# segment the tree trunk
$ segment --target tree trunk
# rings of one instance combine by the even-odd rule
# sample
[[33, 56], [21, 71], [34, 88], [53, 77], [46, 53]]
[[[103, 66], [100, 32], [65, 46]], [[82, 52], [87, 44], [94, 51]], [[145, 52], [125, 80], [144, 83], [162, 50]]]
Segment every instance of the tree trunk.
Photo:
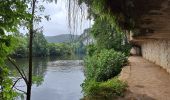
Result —
[[32, 80], [32, 44], [33, 38], [34, 28], [33, 30], [34, 22], [33, 24], [34, 20], [35, 6], [35, 4], [36, 0], [32, 0], [32, 17], [30, 23], [29, 36], [30, 34], [29, 43], [29, 70], [28, 77], [27, 92], [27, 99], [25, 100], [31, 100], [31, 94]]

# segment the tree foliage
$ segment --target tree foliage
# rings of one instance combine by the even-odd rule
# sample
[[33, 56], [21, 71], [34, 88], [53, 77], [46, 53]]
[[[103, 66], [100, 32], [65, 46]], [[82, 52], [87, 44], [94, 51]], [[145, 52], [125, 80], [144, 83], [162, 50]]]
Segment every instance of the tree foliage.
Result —
[[24, 57], [28, 57], [28, 39], [25, 35], [21, 34], [17, 33], [19, 34], [15, 34], [14, 36], [16, 39], [17, 44], [16, 47], [12, 53], [11, 55], [10, 53], [11, 57], [17, 57], [21, 58]]
[[42, 57], [40, 56], [44, 57], [42, 56], [47, 56], [48, 54], [48, 45], [47, 41], [44, 36], [43, 33], [44, 32], [38, 32], [36, 33], [35, 34], [33, 40], [33, 56]]
[[0, 14], [0, 33], [1, 35], [5, 35], [5, 32], [14, 32], [18, 31], [18, 25], [22, 23], [20, 22], [23, 20], [28, 20], [30, 18], [30, 14], [28, 14], [26, 10], [27, 6], [27, 3], [26, 5], [25, 0], [3, 0], [1, 1], [0, 2], [1, 11]]
[[60, 56], [71, 55], [72, 53], [73, 48], [68, 44], [64, 43], [49, 43], [48, 45], [49, 51], [49, 55], [52, 56]]
[[100, 19], [105, 19], [110, 20], [110, 21], [115, 28], [116, 29], [120, 31], [120, 29], [127, 30], [133, 29], [135, 26], [134, 19], [135, 21], [135, 16], [132, 12], [136, 10], [134, 10], [135, 0], [99, 0], [101, 1], [95, 0], [78, 0], [78, 1], [80, 5], [84, 3], [88, 6], [89, 17], [94, 17], [92, 18], [100, 17]]
[[12, 81], [8, 76], [9, 74], [7, 68], [5, 64], [6, 57], [12, 52], [15, 47], [16, 42], [17, 43], [15, 38], [11, 35], [8, 35], [17, 32], [19, 26], [23, 20], [28, 20], [30, 17], [26, 10], [27, 6], [25, 2], [25, 0], [1, 0], [0, 3], [0, 9], [1, 7], [0, 16], [0, 53], [0, 79], [1, 77], [0, 85], [1, 89], [0, 92], [0, 99], [7, 100], [11, 100], [17, 95], [14, 95], [14, 93], [12, 89]]
[[85, 59], [85, 69], [86, 79], [89, 80], [93, 79], [94, 80], [99, 82], [106, 81], [111, 78], [116, 76], [120, 73], [121, 69], [126, 62], [127, 64], [127, 59], [125, 55], [120, 52], [117, 52], [113, 50], [109, 50], [105, 49], [106, 50], [102, 50], [100, 53], [96, 53], [92, 55], [94, 56], [88, 57]]
[[81, 100], [113, 100], [117, 98], [119, 96], [123, 96], [123, 93], [126, 89], [127, 88], [127, 84], [126, 83], [121, 81], [116, 77], [111, 79], [110, 79], [104, 82], [97, 82], [94, 80], [85, 80], [85, 83], [83, 83], [83, 87], [82, 85], [84, 92], [85, 90], [85, 95], [84, 99]]
[[[126, 35], [122, 29], [130, 29], [132, 24], [127, 24], [130, 26], [123, 27], [125, 26], [121, 26], [121, 22], [126, 23], [127, 19], [125, 22], [125, 17], [121, 12], [121, 10], [119, 14], [119, 9], [115, 10], [112, 10], [112, 7], [109, 5], [113, 5], [117, 2], [121, 2], [124, 0], [78, 0], [78, 1], [81, 6], [84, 2], [88, 7], [88, 11], [89, 17], [90, 18], [94, 20], [94, 24], [93, 24], [91, 29], [90, 30], [90, 34], [95, 38], [96, 42], [96, 44], [90, 45], [87, 49], [88, 55], [85, 60], [85, 72], [86, 78], [82, 86], [83, 88], [84, 93], [88, 96], [88, 95], [95, 94], [99, 95], [100, 93], [104, 93], [104, 97], [108, 97], [110, 93], [116, 94], [116, 91], [112, 91], [115, 87], [108, 87], [107, 85], [102, 85], [104, 87], [100, 87], [98, 82], [100, 82], [100, 84], [105, 84], [110, 83], [119, 85], [121, 87], [116, 87], [116, 88], [116, 89], [123, 88], [121, 89], [124, 90], [126, 87], [123, 86], [121, 82], [113, 81], [109, 81], [109, 79], [113, 79], [112, 78], [117, 76], [121, 71], [122, 67], [127, 63], [127, 57], [129, 54], [130, 46], [127, 40]], [[120, 90], [120, 94], [122, 94], [122, 92], [124, 92]]]
[[[73, 46], [67, 43], [48, 43], [44, 36], [42, 31], [39, 31], [34, 34], [33, 43], [33, 57], [38, 57], [55, 56], [59, 56], [57, 57], [61, 56], [70, 55], [74, 53], [74, 49]], [[28, 42], [29, 35], [23, 35], [19, 34], [21, 35], [15, 35], [16, 41], [18, 44], [14, 50], [14, 51], [11, 55], [11, 57], [18, 58], [24, 58], [28, 57], [28, 44], [29, 40]]]
[[108, 20], [101, 20], [100, 18], [97, 18], [96, 17], [95, 22], [92, 28], [91, 27], [90, 35], [91, 33], [94, 38], [95, 38], [97, 47], [99, 50], [104, 48], [107, 49], [114, 49], [114, 50], [119, 52], [119, 51], [127, 54], [128, 55], [130, 49], [130, 45], [127, 41], [126, 35], [122, 32], [120, 32], [116, 31], [116, 30], [111, 24]]

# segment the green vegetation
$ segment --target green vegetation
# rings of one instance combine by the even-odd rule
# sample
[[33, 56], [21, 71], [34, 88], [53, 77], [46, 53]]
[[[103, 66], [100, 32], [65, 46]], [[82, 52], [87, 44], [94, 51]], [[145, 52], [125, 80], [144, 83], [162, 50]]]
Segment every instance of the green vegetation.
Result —
[[[92, 98], [97, 96], [101, 98], [105, 98], [105, 100], [106, 100], [111, 97], [119, 96], [123, 96], [123, 92], [125, 91], [127, 86], [126, 83], [122, 82], [116, 78], [113, 78], [120, 74], [123, 65], [127, 64], [127, 56], [125, 56], [125, 54], [120, 52], [116, 52], [116, 51], [112, 49], [108, 50], [106, 49], [102, 49], [104, 50], [94, 52], [92, 55], [93, 56], [87, 56], [85, 60], [85, 74], [86, 78], [83, 84], [82, 83], [83, 91], [84, 93], [86, 98]], [[118, 81], [115, 81], [116, 80]]]
[[25, 35], [20, 34], [16, 34], [13, 36], [15, 36], [17, 44], [15, 49], [14, 50], [12, 54], [12, 56], [17, 57], [27, 57], [28, 55], [28, 41], [27, 37], [23, 36]]
[[91, 19], [95, 18], [93, 19], [99, 18], [105, 21], [106, 20], [107, 20], [116, 28], [114, 29], [118, 31], [122, 31], [122, 30], [126, 33], [130, 33], [130, 31], [132, 31], [133, 37], [138, 36], [142, 36], [148, 33], [153, 33], [153, 29], [149, 28], [150, 27], [144, 28], [141, 27], [141, 23], [146, 24], [151, 24], [152, 22], [148, 20], [143, 21], [142, 19], [143, 19], [142, 17], [149, 13], [152, 10], [157, 8], [161, 2], [161, 1], [154, 2], [154, 4], [154, 5], [158, 5], [158, 6], [155, 6], [152, 7], [149, 5], [153, 4], [153, 2], [148, 0], [139, 0], [141, 1], [135, 0], [97, 0], [76, 0], [80, 6], [83, 2], [84, 3], [88, 6], [88, 12], [89, 16], [87, 16]]
[[[44, 36], [42, 31], [35, 33], [33, 40], [33, 56], [36, 57], [54, 56], [59, 56], [70, 55], [74, 53], [74, 49], [73, 46], [68, 43], [48, 43]], [[18, 43], [18, 45], [16, 45], [16, 49], [14, 51], [11, 55], [13, 57], [21, 58], [28, 57], [28, 35], [17, 34], [16, 36], [15, 34], [16, 39]]]
[[50, 43], [48, 44], [49, 54], [51, 56], [58, 56], [71, 55], [73, 53], [72, 50], [73, 49], [69, 44], [63, 43]]
[[69, 55], [74, 54], [85, 54], [86, 49], [82, 42], [82, 41], [79, 40], [80, 36], [79, 38], [79, 35], [65, 34], [60, 34], [62, 35], [52, 36], [45, 36], [46, 39], [48, 43], [48, 48], [49, 52], [48, 55], [53, 56]]
[[81, 42], [83, 41], [78, 41], [77, 43], [76, 41], [74, 48], [75, 46], [74, 50], [75, 54], [81, 54], [85, 55], [86, 51], [86, 46]]
[[[85, 96], [100, 95], [106, 97], [106, 98], [113, 94], [114, 95], [121, 95], [126, 88], [126, 84], [114, 78], [119, 74], [123, 65], [127, 63], [127, 57], [129, 54], [130, 46], [127, 40], [126, 35], [122, 29], [129, 30], [135, 28], [134, 18], [132, 17], [130, 12], [132, 12], [134, 1], [128, 0], [129, 1], [121, 0], [76, 0], [72, 2], [78, 1], [79, 4], [85, 3], [88, 7], [89, 14], [89, 18], [94, 19], [95, 22], [93, 26], [90, 30], [90, 34], [93, 35], [96, 40], [96, 44], [90, 46], [88, 50], [88, 55], [85, 61], [85, 73], [87, 77], [85, 81], [82, 86]], [[29, 72], [26, 74], [18, 69], [21, 77], [17, 80], [23, 78], [27, 86], [27, 100], [30, 100], [32, 80], [32, 56], [40, 56], [57, 55], [70, 54], [74, 51], [71, 49], [77, 46], [82, 49], [82, 43], [78, 44], [76, 43], [72, 45], [68, 44], [58, 44], [52, 43], [48, 44], [42, 33], [43, 32], [38, 32], [34, 29], [35, 23], [37, 24], [41, 21], [41, 17], [35, 14], [38, 8], [42, 12], [44, 8], [42, 6], [38, 7], [36, 4], [36, 0], [3, 0], [0, 4], [1, 11], [0, 14], [0, 99], [5, 100], [11, 100], [15, 97], [17, 93], [13, 91], [13, 82], [9, 77], [9, 73], [5, 63], [6, 58], [10, 54], [15, 57], [29, 57]], [[20, 25], [24, 25], [28, 28], [29, 32], [26, 36], [20, 35], [15, 35], [18, 33]], [[17, 69], [17, 65], [10, 59], [9, 59]], [[73, 15], [69, 13], [69, 17], [73, 17]], [[69, 9], [71, 5], [69, 2]], [[28, 6], [29, 3], [32, 6]], [[27, 11], [28, 9], [33, 11]], [[49, 1], [54, 1], [52, 0], [46, 0]], [[72, 0], [67, 0], [70, 2]], [[75, 4], [73, 8], [75, 9]], [[30, 74], [27, 76], [25, 75]]]
[[[123, 92], [124, 92], [127, 86], [127, 84], [121, 81], [117, 78], [113, 78], [111, 79], [107, 80], [109, 81], [101, 82], [96, 82], [95, 80], [91, 80], [89, 81], [85, 80], [85, 83], [83, 85], [83, 89], [88, 96], [87, 96], [83, 99], [87, 100], [85, 99], [90, 100], [111, 100], [109, 99], [114, 98], [119, 96], [123, 96]], [[97, 98], [95, 99], [92, 98]]]
[[116, 51], [125, 53], [125, 55], [129, 55], [129, 51], [131, 46], [130, 45], [128, 42], [128, 41], [125, 34], [124, 33], [120, 31], [116, 31], [115, 27], [113, 26], [112, 25], [109, 21], [98, 18], [97, 19], [96, 17], [95, 22], [91, 30], [91, 32], [90, 32], [97, 42], [96, 41], [96, 46], [98, 49], [99, 50], [104, 49], [102, 48], [109, 49], [114, 49]]
[[134, 5], [139, 1], [127, 0], [99, 0], [101, 1], [95, 0], [78, 0], [79, 4], [85, 3], [88, 7], [89, 18], [99, 18], [103, 20], [107, 20], [116, 28], [114, 29], [118, 31], [123, 30], [130, 30], [136, 28], [134, 27], [138, 27], [135, 25], [136, 15], [137, 17], [136, 12], [134, 16], [133, 10], [134, 11], [136, 11], [135, 7], [140, 6], [138, 5]]
[[48, 47], [47, 49], [48, 44], [43, 34], [43, 32], [39, 32], [35, 33], [35, 34], [33, 38], [33, 47], [32, 45], [33, 52], [33, 56], [40, 57], [47, 56], [48, 54]]
[[5, 64], [5, 60], [6, 60], [8, 55], [12, 52], [15, 47], [16, 42], [17, 43], [15, 38], [11, 35], [10, 35], [6, 33], [10, 33], [12, 34], [17, 32], [18, 31], [18, 27], [21, 22], [22, 21], [26, 20], [30, 18], [30, 16], [26, 11], [27, 4], [23, 1], [25, 0], [17, 0], [13, 1], [9, 0], [4, 0], [0, 2], [0, 9], [1, 7], [0, 16], [0, 100], [12, 100], [16, 95], [12, 88], [13, 83], [12, 81], [9, 77], [9, 72]]
[[112, 77], [116, 76], [120, 73], [121, 69], [123, 66], [127, 61], [127, 59], [125, 55], [120, 52], [116, 52], [113, 50], [107, 50], [105, 49], [103, 50], [99, 53], [97, 53], [90, 57], [87, 57], [85, 60], [85, 67], [86, 65], [85, 69], [86, 77], [87, 81], [88, 79], [90, 80], [92, 79], [97, 81], [98, 82], [107, 81], [107, 80], [112, 78]]
[[[109, 5], [116, 3], [114, 2], [120, 2], [117, 0], [112, 2], [111, 0], [82, 0], [78, 0], [80, 5], [84, 2], [88, 7], [89, 18], [94, 20], [94, 24], [90, 30], [90, 34], [93, 36], [96, 41], [96, 43], [88, 46], [87, 49], [87, 56], [85, 59], [85, 72], [86, 78], [83, 84], [82, 84], [84, 95], [85, 93], [85, 98], [83, 99], [91, 100], [91, 98], [99, 97], [101, 97], [97, 99], [102, 100], [101, 98], [105, 100], [109, 100], [117, 96], [123, 96], [124, 91], [125, 91], [127, 86], [125, 82], [120, 81], [117, 77], [121, 71], [123, 66], [127, 64], [128, 62], [127, 57], [128, 59], [130, 49], [131, 47], [127, 39], [127, 37], [125, 33], [126, 32], [121, 29], [130, 29], [132, 26], [131, 22], [125, 27], [122, 26], [121, 21], [124, 23], [124, 16], [120, 13], [115, 11], [111, 12], [113, 7]], [[130, 20], [125, 20], [128, 21]]]
[[79, 35], [65, 34], [60, 34], [62, 35], [52, 36], [45, 36], [46, 40], [50, 43], [68, 43], [73, 42], [73, 41], [78, 39]]
[[[11, 89], [13, 83], [11, 79], [9, 77], [9, 72], [7, 66], [5, 64], [6, 56], [7, 58], [8, 54], [10, 54], [15, 46], [14, 45], [13, 43], [15, 43], [15, 42], [11, 42], [15, 39], [11, 36], [7, 36], [6, 39], [7, 39], [8, 39], [9, 39], [7, 43], [7, 41], [7, 40], [6, 40], [6, 42], [1, 42], [0, 45], [1, 45], [0, 48], [0, 53], [1, 51], [0, 56], [0, 100], [9, 100], [14, 97], [16, 96], [16, 92], [12, 90]], [[9, 40], [10, 40], [10, 44], [8, 44]]]
[[[34, 27], [36, 22], [36, 25], [41, 21], [42, 17], [41, 15], [35, 14], [36, 12], [41, 11], [41, 13], [44, 9], [45, 8], [41, 5], [39, 6], [35, 4], [39, 3], [35, 0], [4, 0], [0, 1], [0, 9], [1, 7], [0, 16], [0, 100], [13, 100], [17, 95], [14, 88], [17, 81], [23, 78], [27, 86], [27, 93], [23, 91], [23, 93], [27, 94], [27, 100], [30, 100], [30, 96], [32, 81], [32, 55], [35, 56], [47, 56], [49, 55], [48, 44], [43, 35], [42, 32], [37, 32], [36, 28], [35, 30]], [[29, 55], [29, 72], [24, 73], [24, 71], [20, 70], [18, 65], [16, 65], [14, 60], [10, 59], [9, 56], [18, 57], [28, 57]], [[13, 80], [9, 77], [9, 73], [8, 68], [5, 64], [5, 61], [8, 59], [15, 67], [20, 75], [18, 79], [14, 80]], [[30, 33], [26, 36], [19, 34], [19, 29], [21, 26], [25, 27], [29, 32]], [[59, 51], [68, 52], [66, 48], [63, 48], [64, 49]], [[50, 0], [45, 0], [51, 2], [53, 2]], [[48, 16], [43, 16], [46, 17], [48, 20]], [[58, 48], [55, 44], [54, 47]]]

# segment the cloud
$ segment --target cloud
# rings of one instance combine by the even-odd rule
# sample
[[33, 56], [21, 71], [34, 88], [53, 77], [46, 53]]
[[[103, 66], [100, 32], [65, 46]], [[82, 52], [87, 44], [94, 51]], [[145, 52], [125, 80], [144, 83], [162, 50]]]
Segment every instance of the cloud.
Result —
[[[67, 19], [68, 15], [67, 17], [68, 13], [67, 11], [66, 4], [67, 0], [57, 0], [57, 5], [56, 3], [52, 3], [42, 2], [44, 0], [40, 0], [38, 4], [39, 5], [37, 6], [42, 5], [45, 7], [45, 11], [43, 12], [37, 12], [37, 15], [41, 15], [39, 14], [46, 15], [50, 15], [51, 20], [47, 21], [44, 17], [42, 20], [43, 21], [39, 23], [38, 27], [44, 26], [43, 27], [43, 29], [44, 35], [49, 36], [53, 36], [61, 34], [69, 34], [70, 32], [69, 28], [68, 27], [68, 17]], [[82, 34], [84, 29], [88, 28], [92, 25], [89, 20], [83, 20], [81, 23], [80, 19], [81, 21], [80, 17], [77, 22], [79, 23], [76, 24], [77, 28], [77, 32], [73, 34]], [[21, 28], [20, 27], [20, 32], [25, 34], [26, 32], [27, 34], [28, 30], [24, 30]]]
[[[52, 36], [62, 34], [69, 34], [68, 22], [67, 18], [67, 14], [68, 14], [67, 10], [65, 6], [66, 6], [66, 0], [58, 0], [57, 3], [58, 4], [52, 3], [41, 3], [44, 5], [45, 9], [46, 10], [42, 13], [45, 15], [50, 15], [51, 20], [50, 21], [46, 21], [44, 18], [40, 24], [40, 26], [43, 26], [44, 28], [44, 35], [48, 36]], [[81, 23], [77, 23], [80, 24], [82, 24], [82, 28], [78, 27], [77, 30], [77, 34], [81, 34], [85, 28], [91, 27], [90, 26], [89, 21], [85, 20]]]

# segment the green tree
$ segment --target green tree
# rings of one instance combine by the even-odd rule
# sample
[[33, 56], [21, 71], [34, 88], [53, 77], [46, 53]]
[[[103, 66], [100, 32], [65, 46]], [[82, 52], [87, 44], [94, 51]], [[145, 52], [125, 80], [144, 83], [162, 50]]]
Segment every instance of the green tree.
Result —
[[47, 48], [48, 44], [48, 43], [44, 36], [42, 31], [38, 31], [40, 32], [36, 32], [34, 35], [33, 40], [33, 56], [37, 56], [35, 57], [39, 56], [37, 57], [46, 56], [48, 55], [48, 46]]
[[[39, 2], [36, 0], [31, 0], [30, 2], [31, 6], [31, 10], [30, 15], [31, 13], [31, 19], [28, 21], [29, 25], [28, 23], [29, 37], [29, 47], [28, 45], [29, 49], [29, 66], [28, 75], [27, 90], [27, 98], [25, 99], [29, 100], [31, 99], [31, 95], [32, 79], [32, 63], [33, 51], [34, 53], [33, 49], [33, 45], [34, 39], [33, 39], [37, 29], [34, 28], [35, 24], [39, 24], [40, 21], [41, 23], [42, 16], [36, 14], [37, 11], [43, 12], [45, 8], [44, 7], [43, 5], [39, 5], [39, 7], [37, 3]], [[49, 20], [49, 16], [43, 16], [48, 20]], [[47, 0], [47, 1], [52, 2], [51, 0]], [[44, 51], [46, 52], [45, 50], [41, 50], [44, 52]], [[37, 49], [38, 48], [34, 49], [37, 50]]]
[[31, 10], [31, 20], [29, 22], [29, 37], [30, 35], [29, 40], [29, 68], [28, 75], [27, 90], [27, 96], [26, 100], [30, 100], [31, 99], [31, 95], [32, 81], [32, 53], [33, 55], [32, 51], [33, 41], [34, 25], [34, 21], [35, 13], [36, 4], [36, 0], [32, 0], [31, 5], [32, 10], [31, 8], [32, 12]]
[[[92, 34], [96, 41], [96, 44], [88, 46], [87, 51], [88, 49], [88, 56], [85, 60], [85, 73], [87, 77], [86, 78], [82, 86], [85, 93], [86, 94], [96, 94], [100, 93], [104, 94], [104, 97], [109, 97], [107, 96], [111, 93], [110, 89], [111, 91], [113, 89], [113, 95], [115, 92], [114, 88], [115, 90], [119, 90], [119, 88], [122, 88], [122, 90], [126, 90], [124, 89], [127, 88], [120, 84], [122, 83], [117, 81], [111, 85], [116, 84], [121, 87], [117, 87], [117, 86], [113, 87], [107, 86], [109, 84], [115, 81], [109, 81], [107, 80], [110, 79], [116, 76], [121, 72], [121, 68], [127, 63], [127, 57], [129, 54], [130, 46], [128, 42], [127, 41], [126, 35], [123, 30], [124, 29], [128, 29], [132, 28], [130, 20], [126, 20], [127, 16], [125, 16], [120, 12], [124, 12], [124, 8], [127, 1], [117, 0], [77, 0], [79, 5], [84, 4], [84, 3], [88, 6], [88, 10], [89, 18], [94, 20], [94, 24], [91, 29], [90, 34]], [[99, 84], [106, 84], [101, 87], [100, 88]], [[117, 3], [123, 5], [116, 5]], [[123, 92], [123, 91], [117, 91], [119, 92]], [[128, 26], [123, 26], [126, 25]]]
[[27, 6], [25, 2], [25, 0], [1, 0], [0, 3], [0, 9], [1, 7], [0, 16], [0, 53], [1, 51], [0, 58], [0, 88], [1, 86], [0, 95], [0, 99], [5, 100], [12, 100], [14, 96], [16, 96], [12, 90], [13, 87], [12, 86], [13, 82], [12, 81], [9, 77], [8, 70], [4, 62], [9, 54], [12, 52], [15, 47], [16, 41], [16, 40], [12, 35], [6, 34], [8, 33], [12, 34], [18, 31], [18, 27], [21, 23], [22, 20], [26, 20], [29, 19], [30, 16], [29, 15], [26, 11]]
[[15, 48], [13, 53], [10, 55], [13, 57], [20, 57], [18, 58], [28, 57], [28, 40], [26, 36], [22, 34], [17, 34], [19, 35], [14, 35], [14, 36], [16, 39], [18, 44], [16, 48]]
[[51, 56], [60, 56], [71, 55], [72, 53], [72, 48], [69, 44], [63, 43], [50, 43], [48, 44], [49, 54]]
[[116, 31], [115, 27], [113, 27], [111, 23], [110, 24], [109, 20], [105, 19], [107, 20], [101, 20], [100, 18], [96, 18], [95, 21], [95, 22], [92, 28], [91, 29], [90, 34], [92, 34], [96, 41], [97, 48], [100, 50], [104, 48], [107, 49], [114, 49], [115, 51], [119, 51], [120, 53], [120, 51], [127, 54], [128, 56], [130, 48], [130, 44], [127, 42], [126, 41], [126, 37], [124, 33], [122, 32], [120, 32]]

